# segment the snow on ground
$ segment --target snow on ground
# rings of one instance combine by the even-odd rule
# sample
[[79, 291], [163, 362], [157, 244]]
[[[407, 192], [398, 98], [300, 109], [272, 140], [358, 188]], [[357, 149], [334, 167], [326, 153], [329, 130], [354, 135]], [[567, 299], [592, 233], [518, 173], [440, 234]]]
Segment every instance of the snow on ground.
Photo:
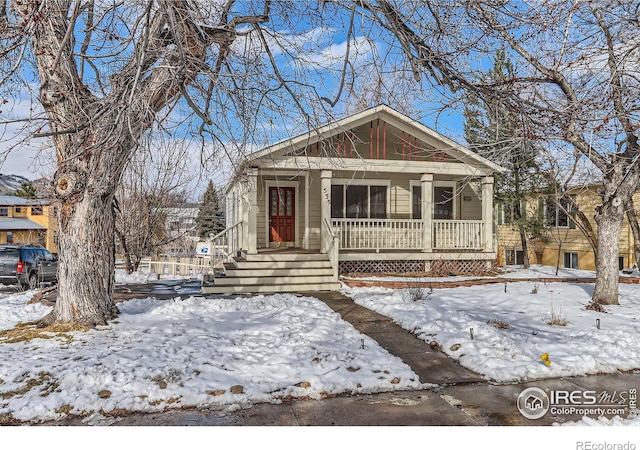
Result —
[[115, 282], [118, 284], [142, 284], [151, 282], [159, 280], [158, 274], [154, 272], [142, 271], [136, 271], [128, 275], [124, 269], [115, 269]]
[[[351, 392], [374, 392], [421, 387], [417, 377], [407, 365], [381, 348], [376, 342], [358, 332], [323, 303], [314, 298], [277, 294], [247, 298], [210, 300], [199, 297], [161, 301], [152, 298], [136, 299], [117, 304], [122, 314], [108, 326], [84, 332], [69, 332], [64, 336], [13, 343], [0, 341], [0, 416], [9, 415], [20, 420], [42, 420], [59, 419], [69, 413], [98, 417], [115, 410], [154, 411], [185, 406], [223, 406], [234, 410], [253, 402], [279, 401], [289, 396], [319, 398], [324, 395]], [[27, 305], [29, 293], [12, 295], [0, 299], [0, 330], [12, 328], [18, 321], [26, 322], [43, 317], [50, 309], [39, 304]], [[243, 386], [243, 393], [231, 393], [231, 386]]]
[[[407, 294], [410, 290], [394, 290], [383, 288], [365, 288], [345, 289], [344, 293], [352, 297], [356, 303], [388, 316], [405, 329], [411, 330], [427, 342], [436, 341], [446, 353], [466, 367], [496, 381], [524, 381], [544, 378], [613, 372], [640, 368], [640, 285], [620, 285], [620, 306], [605, 306], [606, 314], [585, 309], [593, 292], [593, 284], [520, 282], [435, 290], [423, 300], [413, 301]], [[545, 365], [539, 357], [549, 352], [550, 366]], [[558, 323], [566, 318], [566, 326], [548, 324], [554, 317]], [[600, 330], [596, 325], [597, 318], [600, 322]]]
[[561, 424], [555, 424], [553, 425], [570, 426], [636, 426], [640, 426], [640, 414], [631, 416], [625, 419], [619, 416], [615, 416], [609, 419], [603, 416], [596, 418], [585, 416], [579, 421], [575, 422], [568, 422]]

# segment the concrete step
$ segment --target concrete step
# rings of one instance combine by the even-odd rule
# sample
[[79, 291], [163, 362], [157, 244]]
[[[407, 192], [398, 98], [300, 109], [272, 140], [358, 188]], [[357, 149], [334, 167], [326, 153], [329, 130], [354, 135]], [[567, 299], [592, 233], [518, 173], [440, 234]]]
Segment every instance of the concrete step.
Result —
[[247, 276], [243, 275], [236, 277], [228, 277], [230, 276], [216, 278], [214, 284], [220, 286], [240, 285], [240, 286], [263, 285], [272, 285], [276, 286], [283, 285], [304, 283], [308, 284], [329, 283], [333, 282], [333, 274], [328, 275], [295, 277], [291, 276], [263, 276], [265, 277]]
[[202, 286], [202, 294], [227, 294], [250, 293], [268, 293], [291, 292], [322, 291], [329, 291], [341, 289], [341, 283], [304, 283], [294, 284], [270, 285], [251, 285], [247, 286], [241, 285], [221, 286], [223, 285], [207, 286]]
[[244, 270], [267, 269], [285, 269], [289, 268], [293, 269], [316, 268], [331, 268], [330, 260], [298, 261], [247, 261], [239, 259], [241, 260], [235, 260], [233, 264], [235, 265], [237, 269]]
[[328, 255], [321, 253], [270, 253], [266, 254], [244, 254], [242, 259], [248, 262], [266, 262], [289, 261], [324, 261], [328, 260]]
[[243, 266], [236, 268], [226, 268], [225, 271], [227, 277], [243, 277], [247, 276], [260, 277], [279, 277], [290, 276], [294, 277], [305, 276], [329, 276], [333, 274], [332, 268], [330, 266], [326, 267], [315, 267], [295, 268], [272, 268], [270, 265], [267, 269], [264, 265], [259, 265], [259, 267], [253, 268], [247, 268]]

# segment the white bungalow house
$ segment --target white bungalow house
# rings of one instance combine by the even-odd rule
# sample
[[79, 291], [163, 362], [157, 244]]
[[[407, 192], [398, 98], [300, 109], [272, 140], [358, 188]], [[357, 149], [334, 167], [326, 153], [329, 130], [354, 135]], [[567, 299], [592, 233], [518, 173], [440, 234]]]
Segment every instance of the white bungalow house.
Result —
[[493, 216], [493, 174], [505, 170], [463, 146], [385, 105], [381, 105], [273, 145], [251, 154], [239, 164], [226, 190], [228, 228], [214, 238], [214, 246], [230, 257], [224, 265], [225, 273], [203, 287], [204, 293], [291, 291], [335, 289], [339, 287], [338, 278], [339, 273], [420, 272], [448, 268], [460, 272], [493, 266], [496, 256]]

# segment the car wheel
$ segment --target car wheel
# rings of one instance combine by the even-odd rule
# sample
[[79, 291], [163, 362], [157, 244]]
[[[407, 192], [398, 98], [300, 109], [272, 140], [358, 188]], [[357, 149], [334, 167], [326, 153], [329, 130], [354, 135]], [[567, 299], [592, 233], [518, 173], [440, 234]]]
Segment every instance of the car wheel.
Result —
[[37, 288], [39, 283], [38, 282], [38, 278], [36, 273], [31, 273], [28, 280], [29, 288], [30, 289], [32, 290]]

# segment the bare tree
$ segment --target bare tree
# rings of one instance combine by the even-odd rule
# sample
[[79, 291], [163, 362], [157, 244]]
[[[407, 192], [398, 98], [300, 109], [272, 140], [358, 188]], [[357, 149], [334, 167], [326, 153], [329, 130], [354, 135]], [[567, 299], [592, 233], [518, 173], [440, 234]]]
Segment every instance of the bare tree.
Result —
[[185, 205], [193, 189], [192, 184], [197, 175], [189, 164], [192, 157], [187, 144], [179, 141], [168, 141], [161, 139], [150, 139], [137, 152], [126, 170], [117, 191], [116, 223], [117, 249], [123, 257], [125, 270], [129, 273], [136, 271], [144, 257], [154, 254], [165, 246], [183, 237], [166, 229], [167, 215], [168, 208], [177, 208]]
[[[202, 166], [218, 155], [240, 154], [272, 141], [276, 129], [280, 137], [306, 130], [332, 117], [332, 108], [347, 92], [369, 51], [363, 28], [356, 19], [356, 3], [302, 2], [259, 0], [208, 2], [169, 0], [131, 2], [98, 2], [90, 0], [0, 0], [0, 92], [3, 104], [8, 101], [13, 115], [0, 117], [0, 124], [19, 126], [17, 133], [30, 133], [23, 139], [50, 139], [56, 154], [56, 169], [53, 183], [55, 199], [60, 206], [58, 218], [60, 255], [58, 295], [55, 308], [40, 324], [69, 321], [91, 325], [104, 324], [119, 314], [113, 300], [117, 189], [142, 140], [153, 127], [170, 134], [197, 136], [203, 148], [215, 150], [201, 155]], [[345, 40], [346, 46], [333, 46], [336, 35]]]
[[[543, 141], [561, 141], [570, 145], [599, 169], [604, 189], [602, 203], [596, 208], [595, 217], [598, 227], [597, 277], [593, 302], [615, 305], [618, 301], [618, 248], [613, 243], [619, 242], [626, 202], [636, 190], [640, 181], [640, 147], [638, 143], [640, 81], [636, 71], [640, 60], [638, 8], [636, 3], [620, 1], [600, 2], [574, 2], [554, 0], [520, 4], [474, 0], [430, 3], [378, 1], [360, 3], [398, 38], [402, 51], [410, 58], [417, 79], [424, 73], [454, 93], [469, 89], [479, 96], [490, 96], [500, 91], [506, 104], [517, 103], [529, 121], [530, 137]], [[482, 59], [503, 45], [517, 68], [515, 76], [501, 82], [485, 83], [474, 74]]]
[[[257, 63], [264, 64], [264, 46], [253, 46], [248, 37], [255, 35], [266, 41], [265, 33], [258, 28], [270, 20], [271, 6], [270, 1], [214, 4], [179, 1], [104, 3], [89, 1], [52, 1], [1, 2], [2, 75], [0, 85], [8, 97], [18, 78], [22, 82], [19, 92], [29, 94], [30, 76], [37, 76], [38, 87], [37, 97], [45, 119], [36, 136], [51, 138], [57, 156], [57, 168], [53, 181], [55, 198], [59, 205], [59, 244], [60, 256], [58, 295], [55, 309], [40, 323], [44, 325], [57, 321], [70, 321], [92, 325], [105, 323], [118, 314], [113, 298], [115, 211], [115, 195], [122, 176], [142, 138], [154, 124], [162, 122], [212, 135], [216, 126], [224, 127], [231, 116], [214, 122], [209, 114], [214, 100], [218, 102], [217, 112], [227, 107], [250, 109], [254, 105], [234, 103], [228, 94], [233, 90], [252, 89], [250, 77], [220, 80], [232, 71], [232, 64], [256, 77]], [[233, 47], [239, 38], [245, 41], [245, 47]], [[199, 120], [200, 128], [192, 126], [193, 116]], [[188, 108], [195, 116], [182, 115]], [[256, 115], [246, 114], [245, 119], [249, 121]], [[255, 90], [262, 94], [265, 90], [260, 86]], [[275, 91], [280, 91], [279, 86], [269, 86]]]
[[[430, 79], [435, 96], [473, 90], [479, 97], [509, 84], [509, 102], [520, 106], [519, 114], [530, 119], [531, 139], [556, 139], [569, 143], [601, 169], [605, 190], [603, 202], [598, 211], [598, 279], [593, 300], [603, 303], [617, 302], [617, 250], [607, 242], [618, 242], [625, 201], [636, 189], [640, 178], [639, 150], [636, 136], [638, 85], [636, 74], [638, 23], [634, 2], [601, 3], [546, 1], [516, 8], [509, 3], [472, 0], [417, 2], [368, 1], [302, 2], [258, 0], [207, 2], [164, 0], [141, 2], [102, 2], [75, 0], [0, 1], [0, 92], [15, 103], [31, 102], [40, 106], [26, 108], [24, 115], [2, 121], [22, 124], [32, 137], [49, 138], [55, 148], [57, 164], [53, 182], [55, 200], [60, 204], [58, 218], [60, 255], [58, 299], [52, 313], [40, 322], [69, 321], [92, 325], [105, 323], [118, 314], [112, 295], [115, 252], [115, 196], [124, 172], [143, 138], [155, 124], [167, 132], [196, 135], [208, 146], [215, 142], [218, 153], [243, 152], [272, 140], [275, 129], [281, 137], [308, 129], [334, 116], [332, 108], [350, 92], [358, 75], [372, 68], [409, 66], [417, 80]], [[488, 84], [474, 76], [483, 56], [503, 45], [518, 69], [513, 79]], [[372, 51], [385, 36], [390, 50], [371, 66]], [[346, 43], [339, 52], [333, 44], [338, 35]]]

